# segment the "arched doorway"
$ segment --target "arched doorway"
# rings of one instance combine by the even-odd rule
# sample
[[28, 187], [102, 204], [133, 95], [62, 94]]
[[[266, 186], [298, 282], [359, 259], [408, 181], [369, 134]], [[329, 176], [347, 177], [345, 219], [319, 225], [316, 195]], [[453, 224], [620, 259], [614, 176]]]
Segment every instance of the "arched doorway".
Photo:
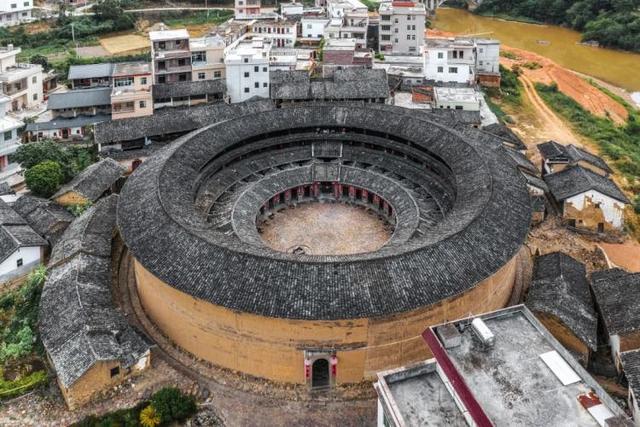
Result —
[[330, 380], [329, 361], [323, 358], [319, 358], [313, 362], [312, 367], [312, 388], [317, 388], [328, 387], [330, 384]]

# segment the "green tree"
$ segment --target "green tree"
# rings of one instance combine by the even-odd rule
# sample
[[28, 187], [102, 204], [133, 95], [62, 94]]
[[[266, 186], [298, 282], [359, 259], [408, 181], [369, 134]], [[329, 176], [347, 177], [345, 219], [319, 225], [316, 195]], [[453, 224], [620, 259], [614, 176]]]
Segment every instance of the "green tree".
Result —
[[49, 197], [54, 194], [64, 181], [64, 176], [61, 165], [55, 161], [47, 160], [32, 167], [26, 170], [25, 175], [25, 181], [28, 188], [36, 195], [44, 197]]
[[197, 408], [195, 398], [191, 396], [183, 394], [179, 389], [171, 387], [167, 387], [160, 390], [152, 396], [151, 403], [160, 419], [163, 424], [173, 421], [181, 421], [185, 420], [196, 412]]
[[45, 72], [49, 71], [51, 67], [46, 56], [39, 54], [38, 54], [31, 56], [29, 59], [29, 63], [36, 64], [40, 64]]
[[48, 160], [54, 161], [62, 165], [69, 162], [69, 155], [66, 149], [61, 145], [49, 140], [42, 140], [44, 141], [25, 144], [21, 145], [14, 154], [13, 157], [14, 161], [18, 162], [23, 168], [28, 169], [38, 164]]

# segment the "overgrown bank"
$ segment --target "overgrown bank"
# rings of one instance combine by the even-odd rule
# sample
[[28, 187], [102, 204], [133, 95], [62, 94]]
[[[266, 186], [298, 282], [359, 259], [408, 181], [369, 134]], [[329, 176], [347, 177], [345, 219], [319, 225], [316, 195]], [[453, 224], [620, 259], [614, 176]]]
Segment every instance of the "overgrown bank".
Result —
[[532, 22], [546, 23], [570, 27], [583, 33], [583, 41], [595, 41], [603, 46], [619, 48], [634, 51], [640, 51], [640, 0], [556, 0], [552, 1], [524, 0], [484, 0], [474, 13], [489, 16], [494, 16]]

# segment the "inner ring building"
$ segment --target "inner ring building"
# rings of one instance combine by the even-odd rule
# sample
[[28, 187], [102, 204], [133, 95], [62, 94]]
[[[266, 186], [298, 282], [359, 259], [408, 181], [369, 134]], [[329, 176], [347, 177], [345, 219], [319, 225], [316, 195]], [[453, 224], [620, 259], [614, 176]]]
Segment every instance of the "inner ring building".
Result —
[[[146, 315], [172, 342], [199, 358], [230, 370], [278, 382], [305, 384], [316, 387], [355, 383], [374, 378], [376, 372], [423, 359], [428, 355], [420, 333], [430, 325], [506, 306], [518, 273], [516, 258], [528, 233], [531, 211], [526, 184], [502, 144], [473, 129], [455, 130], [445, 120], [386, 105], [301, 104], [215, 123], [182, 137], [141, 165], [126, 182], [121, 194], [117, 217], [119, 231], [133, 258], [137, 291]], [[302, 244], [287, 242], [281, 251], [266, 245], [262, 229], [275, 217], [312, 204], [357, 207], [375, 215], [389, 233], [378, 248], [337, 253], [315, 248], [313, 239]], [[309, 222], [299, 225], [312, 237], [322, 223]], [[357, 233], [366, 231], [348, 223], [345, 228]]]

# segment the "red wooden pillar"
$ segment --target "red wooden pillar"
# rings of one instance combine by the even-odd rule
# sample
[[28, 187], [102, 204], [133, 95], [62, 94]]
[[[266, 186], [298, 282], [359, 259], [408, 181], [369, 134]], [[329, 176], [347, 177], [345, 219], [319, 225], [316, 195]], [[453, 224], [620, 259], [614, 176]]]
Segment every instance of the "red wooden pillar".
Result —
[[314, 197], [318, 198], [320, 195], [320, 183], [318, 182], [314, 182], [312, 185], [312, 193]]
[[373, 205], [379, 208], [380, 202], [380, 197], [376, 194], [374, 194], [373, 197]]
[[304, 196], [305, 192], [305, 187], [303, 186], [299, 186], [298, 188], [297, 195], [298, 201], [302, 200]]
[[339, 200], [341, 196], [342, 191], [342, 187], [340, 183], [334, 182], [333, 184], [334, 194], [334, 198], [337, 200]]
[[349, 198], [353, 200], [356, 198], [356, 188], [353, 186], [349, 186], [348, 189]]
[[362, 189], [362, 195], [361, 200], [366, 203], [368, 200], [368, 191], [366, 189]]
[[284, 202], [288, 204], [291, 200], [291, 190], [289, 189], [284, 192]]

